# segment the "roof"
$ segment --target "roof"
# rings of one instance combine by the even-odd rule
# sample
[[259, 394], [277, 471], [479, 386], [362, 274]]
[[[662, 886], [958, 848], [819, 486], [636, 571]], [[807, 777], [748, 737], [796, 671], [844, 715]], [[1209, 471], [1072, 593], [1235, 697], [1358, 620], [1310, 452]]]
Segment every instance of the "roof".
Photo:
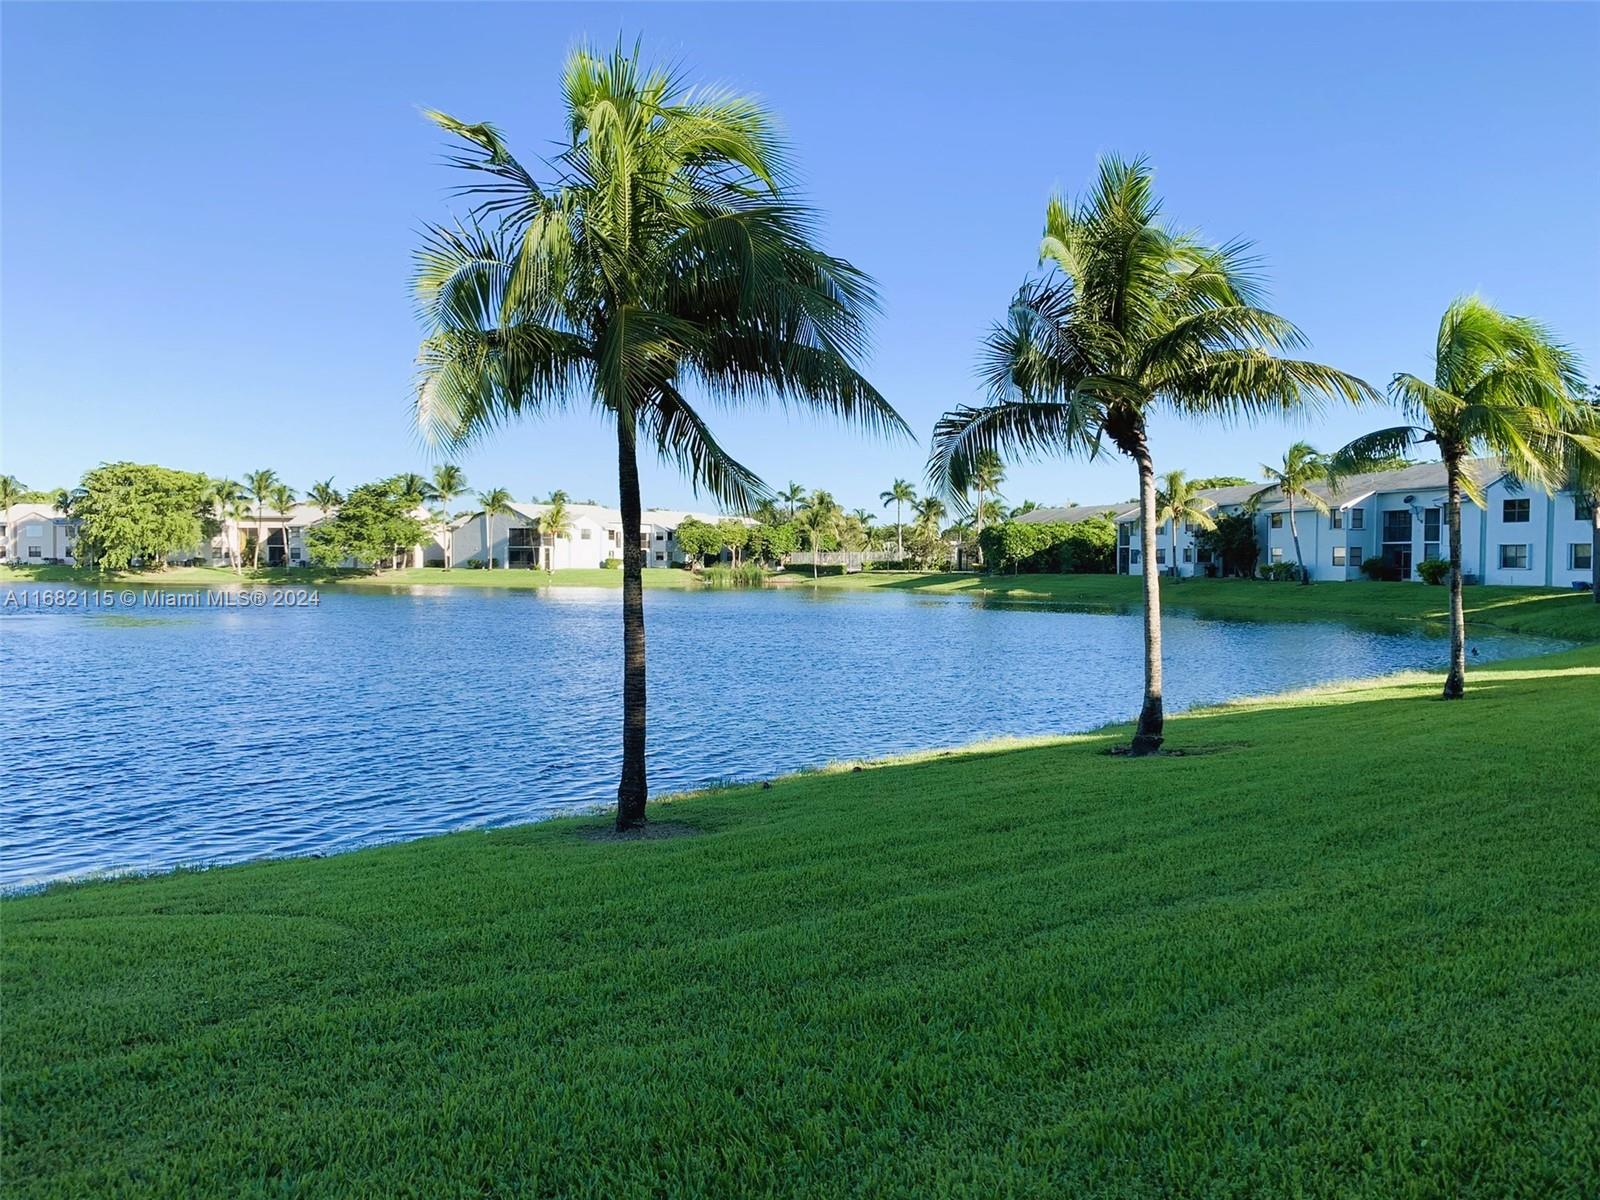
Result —
[[1096, 505], [1075, 505], [1035, 508], [1014, 518], [1018, 523], [1075, 523], [1103, 516], [1118, 517], [1130, 512], [1137, 513], [1137, 506], [1126, 504]]
[[49, 502], [20, 502], [10, 506], [0, 518], [13, 524], [26, 520], [40, 520], [57, 521], [65, 519], [66, 514]]
[[[1400, 493], [1446, 487], [1446, 471], [1442, 460], [1391, 470], [1360, 473], [1340, 478], [1336, 489], [1325, 483], [1311, 485], [1309, 490], [1331, 506], [1345, 507], [1378, 493]], [[1498, 459], [1489, 457], [1464, 460], [1463, 469], [1480, 487], [1486, 487], [1502, 475], [1503, 469]], [[1288, 504], [1274, 493], [1269, 493], [1260, 506], [1263, 511], [1283, 510]]]

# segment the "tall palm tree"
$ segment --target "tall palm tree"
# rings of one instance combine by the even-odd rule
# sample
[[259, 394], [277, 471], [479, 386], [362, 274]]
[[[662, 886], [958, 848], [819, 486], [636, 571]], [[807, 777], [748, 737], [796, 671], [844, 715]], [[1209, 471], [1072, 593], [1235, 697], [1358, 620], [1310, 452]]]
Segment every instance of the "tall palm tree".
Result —
[[902, 505], [914, 503], [917, 498], [915, 489], [911, 483], [902, 479], [896, 479], [888, 490], [881, 493], [879, 499], [884, 507], [894, 503], [896, 514], [896, 539], [897, 555], [900, 560], [904, 560]]
[[542, 182], [512, 155], [497, 129], [432, 112], [431, 118], [467, 144], [453, 162], [482, 181], [465, 189], [482, 197], [470, 225], [432, 228], [419, 256], [417, 292], [428, 327], [415, 415], [420, 427], [435, 443], [459, 447], [513, 417], [546, 415], [581, 401], [616, 429], [623, 544], [623, 757], [616, 815], [621, 830], [645, 820], [646, 667], [637, 447], [641, 438], [732, 511], [745, 512], [766, 490], [756, 475], [725, 451], [687, 397], [686, 384], [714, 400], [748, 404], [772, 398], [821, 410], [882, 432], [909, 432], [900, 417], [858, 371], [875, 294], [867, 275], [813, 245], [814, 217], [791, 189], [785, 170], [788, 153], [769, 115], [754, 101], [720, 92], [689, 92], [675, 74], [645, 67], [621, 48], [605, 57], [580, 48], [569, 57], [562, 82], [568, 134]]
[[328, 479], [314, 483], [306, 494], [307, 501], [326, 512], [336, 508], [343, 503], [344, 497], [333, 485], [333, 476]]
[[791, 480], [787, 487], [779, 490], [776, 494], [777, 499], [788, 506], [788, 518], [792, 521], [795, 517], [799, 506], [806, 499], [807, 488]]
[[948, 512], [946, 504], [938, 497], [930, 495], [913, 503], [914, 524], [921, 532], [938, 537], [943, 521]]
[[482, 510], [484, 530], [485, 569], [494, 569], [494, 558], [492, 546], [492, 519], [497, 516], [508, 515], [514, 512], [511, 506], [512, 500], [511, 494], [506, 488], [496, 488], [491, 490], [477, 492], [476, 500]]
[[1584, 402], [1568, 420], [1563, 473], [1567, 488], [1574, 496], [1583, 496], [1587, 501], [1591, 526], [1591, 592], [1595, 602], [1600, 605], [1600, 383], [1592, 385]]
[[[975, 457], [968, 484], [978, 495], [973, 511], [973, 536], [975, 540], [980, 536], [985, 523], [986, 513], [993, 511], [993, 504], [986, 506], [985, 494], [997, 496], [999, 486], [1005, 478], [1003, 461], [998, 453], [992, 450], [980, 451]], [[981, 542], [977, 551], [978, 563], [982, 564]]]
[[245, 495], [243, 486], [236, 481], [224, 478], [212, 478], [208, 483], [204, 497], [204, 502], [208, 510], [214, 513], [219, 525], [230, 564], [237, 572], [242, 569], [242, 565], [237, 536], [238, 522], [230, 520], [230, 513], [236, 503], [243, 501]]
[[566, 501], [564, 497], [551, 499], [546, 511], [540, 519], [541, 540], [549, 539], [549, 554], [545, 563], [547, 574], [553, 575], [553, 570], [556, 544], [559, 540], [570, 537], [571, 529], [571, 516], [568, 510]]
[[253, 501], [257, 526], [252, 565], [253, 569], [259, 569], [261, 546], [265, 536], [264, 527], [263, 506], [269, 502], [272, 490], [280, 483], [276, 472], [270, 469], [260, 469], [246, 474], [245, 484], [246, 490]]
[[[1148, 164], [1111, 157], [1101, 161], [1096, 184], [1075, 206], [1058, 197], [1049, 203], [1040, 254], [1050, 273], [1021, 287], [1005, 320], [988, 336], [983, 364], [991, 402], [948, 412], [936, 425], [928, 473], [931, 484], [955, 495], [969, 487], [982, 452], [1098, 454], [1107, 442], [1136, 465], [1139, 483], [1142, 557], [1153, 567], [1156, 531], [1155, 471], [1146, 426], [1153, 411], [1164, 410], [1183, 418], [1247, 419], [1295, 411], [1329, 396], [1355, 401], [1377, 397], [1370, 385], [1329, 367], [1276, 354], [1303, 340], [1291, 322], [1260, 307], [1252, 262], [1239, 242], [1215, 247], [1161, 225]], [[1132, 753], [1155, 753], [1164, 739], [1158, 575], [1143, 570], [1145, 650], [1144, 697]]]
[[428, 479], [415, 472], [404, 472], [393, 477], [392, 482], [397, 492], [405, 499], [415, 505], [420, 505], [433, 495], [433, 485]]
[[296, 499], [296, 491], [281, 482], [272, 487], [269, 503], [284, 517], [282, 535], [285, 568], [291, 565], [288, 514]]
[[837, 536], [840, 530], [842, 515], [841, 511], [828, 493], [819, 491], [812, 494], [806, 506], [798, 511], [793, 519], [795, 526], [804, 537], [811, 552], [814, 580], [818, 577], [818, 557], [828, 540]]
[[1304, 441], [1296, 441], [1285, 454], [1280, 468], [1262, 463], [1262, 477], [1268, 485], [1254, 493], [1246, 500], [1246, 507], [1254, 513], [1274, 492], [1286, 502], [1288, 523], [1295, 552], [1301, 584], [1305, 587], [1311, 583], [1311, 577], [1305, 566], [1297, 526], [1296, 503], [1325, 516], [1330, 510], [1328, 503], [1311, 488], [1316, 484], [1332, 482], [1334, 472], [1329, 459]]
[[1463, 493], [1480, 506], [1485, 503], [1479, 483], [1463, 466], [1469, 456], [1485, 452], [1497, 456], [1512, 475], [1535, 487], [1550, 491], [1561, 479], [1565, 445], [1563, 434], [1582, 420], [1578, 359], [1536, 320], [1504, 314], [1475, 295], [1455, 299], [1442, 315], [1435, 342], [1433, 382], [1405, 372], [1394, 375], [1388, 392], [1410, 423], [1379, 430], [1352, 441], [1334, 456], [1335, 471], [1342, 473], [1399, 456], [1418, 444], [1435, 443], [1446, 468], [1447, 522], [1449, 527], [1451, 660], [1443, 693], [1447, 700], [1464, 696], [1466, 659], [1462, 595], [1461, 500]]
[[223, 509], [224, 517], [227, 524], [233, 531], [230, 548], [235, 574], [242, 574], [242, 547], [238, 535], [239, 530], [250, 515], [250, 505], [242, 491], [237, 498], [227, 502]]
[[464, 471], [456, 464], [444, 463], [434, 467], [427, 498], [438, 503], [443, 511], [443, 519], [440, 523], [446, 570], [453, 569], [453, 531], [451, 527], [449, 509], [454, 500], [466, 492], [468, 484]]
[[1198, 494], [1201, 489], [1180, 470], [1165, 472], [1157, 483], [1157, 524], [1170, 522], [1170, 539], [1173, 577], [1175, 582], [1181, 581], [1179, 562], [1178, 528], [1180, 523], [1192, 524], [1204, 530], [1215, 530], [1215, 520], [1208, 514], [1214, 503]]

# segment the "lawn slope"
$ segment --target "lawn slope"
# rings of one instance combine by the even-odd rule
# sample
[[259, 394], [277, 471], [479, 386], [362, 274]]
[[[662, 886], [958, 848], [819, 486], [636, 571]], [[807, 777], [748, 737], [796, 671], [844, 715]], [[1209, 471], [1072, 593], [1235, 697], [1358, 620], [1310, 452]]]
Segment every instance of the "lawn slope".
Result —
[[655, 811], [699, 835], [625, 844], [583, 836], [599, 823], [573, 820], [440, 838], [336, 857], [73, 887], [4, 902], [4, 1193], [9, 1196], [1039, 1196], [1585, 1197], [1600, 1178], [1600, 761], [1600, 648], [1475, 670], [1468, 700], [1446, 706], [1427, 675], [1364, 683], [1173, 718], [1171, 744], [1206, 752], [1139, 762], [1106, 756], [1116, 732], [797, 777], [680, 800]]

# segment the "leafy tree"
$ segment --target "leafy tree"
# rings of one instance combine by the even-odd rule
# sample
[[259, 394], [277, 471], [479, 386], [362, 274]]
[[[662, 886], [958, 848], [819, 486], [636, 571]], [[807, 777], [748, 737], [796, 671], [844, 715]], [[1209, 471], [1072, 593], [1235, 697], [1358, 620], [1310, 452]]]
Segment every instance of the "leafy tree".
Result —
[[1260, 552], [1254, 518], [1245, 514], [1220, 514], [1214, 518], [1214, 528], [1202, 531], [1196, 535], [1197, 548], [1211, 555], [1222, 575], [1232, 574], [1247, 577], [1254, 574]]
[[794, 524], [787, 521], [763, 522], [750, 529], [748, 545], [751, 556], [759, 561], [776, 566], [787, 556], [793, 554], [799, 547], [799, 534]]
[[881, 493], [879, 498], [884, 507], [894, 503], [896, 516], [895, 520], [897, 557], [903, 561], [905, 557], [903, 530], [903, 506], [915, 503], [917, 498], [915, 489], [911, 483], [902, 479], [896, 479], [888, 490]]
[[2, 474], [0, 478], [0, 514], [9, 514], [9, 510], [14, 506], [24, 502], [24, 496], [27, 491], [26, 487], [14, 476], [9, 474]]
[[[1377, 396], [1368, 384], [1324, 365], [1279, 356], [1276, 352], [1302, 341], [1293, 324], [1259, 306], [1254, 266], [1239, 243], [1211, 246], [1160, 225], [1151, 172], [1143, 160], [1103, 159], [1095, 188], [1074, 207], [1058, 197], [1050, 202], [1040, 256], [1053, 273], [1022, 286], [1005, 321], [987, 339], [984, 370], [990, 394], [989, 404], [952, 410], [937, 423], [928, 474], [934, 486], [957, 495], [970, 485], [981, 453], [1006, 450], [1030, 456], [1048, 452], [1093, 456], [1108, 442], [1135, 464], [1138, 474], [1143, 558], [1154, 564], [1157, 486], [1147, 430], [1151, 414], [1162, 409], [1185, 419], [1235, 420], [1294, 411], [1329, 395], [1357, 401]], [[1145, 646], [1144, 696], [1132, 753], [1153, 754], [1162, 745], [1164, 723], [1158, 573], [1143, 570]]]
[[260, 469], [247, 474], [245, 482], [246, 489], [254, 504], [257, 529], [253, 553], [252, 569], [259, 569], [261, 548], [265, 535], [263, 507], [269, 503], [272, 491], [279, 481], [275, 471], [268, 469]]
[[1504, 314], [1475, 296], [1455, 299], [1442, 316], [1435, 344], [1433, 382], [1405, 372], [1393, 376], [1389, 394], [1410, 422], [1356, 438], [1335, 456], [1333, 467], [1340, 474], [1399, 456], [1418, 444], [1435, 443], [1446, 467], [1447, 521], [1449, 527], [1451, 663], [1443, 693], [1447, 700], [1464, 696], [1466, 666], [1460, 516], [1462, 492], [1483, 506], [1481, 487], [1463, 468], [1464, 461], [1478, 450], [1498, 455], [1511, 474], [1546, 491], [1558, 486], [1564, 465], [1565, 435], [1581, 418], [1579, 395], [1582, 387], [1575, 356], [1536, 320]]
[[999, 569], [1009, 568], [1015, 573], [1111, 573], [1115, 570], [1116, 527], [1108, 517], [1095, 517], [1079, 522], [1027, 523], [1008, 521], [986, 527], [978, 537], [986, 560]]
[[691, 570], [698, 570], [706, 558], [720, 554], [723, 543], [718, 527], [695, 518], [686, 518], [676, 529], [675, 538]]
[[1202, 531], [1214, 528], [1214, 521], [1208, 512], [1215, 505], [1198, 495], [1200, 490], [1196, 484], [1186, 479], [1184, 471], [1174, 470], [1165, 473], [1160, 479], [1157, 494], [1157, 519], [1159, 523], [1169, 523], [1172, 573], [1174, 581], [1181, 581], [1178, 538], [1180, 523], [1192, 524]]
[[1289, 528], [1295, 551], [1300, 584], [1310, 586], [1311, 577], [1304, 564], [1297, 524], [1297, 504], [1324, 515], [1329, 512], [1329, 504], [1311, 488], [1316, 484], [1330, 482], [1333, 474], [1329, 459], [1304, 441], [1296, 441], [1285, 454], [1280, 468], [1263, 463], [1261, 470], [1267, 486], [1252, 494], [1246, 502], [1250, 512], [1258, 511], [1261, 505], [1275, 494], [1286, 502]]
[[169, 555], [194, 550], [202, 540], [203, 528], [201, 516], [210, 482], [204, 475], [156, 466], [122, 462], [100, 466], [84, 475], [82, 496], [75, 508], [79, 522], [78, 557], [92, 559], [102, 570], [123, 570], [137, 563], [147, 566], [163, 567]]
[[325, 519], [312, 526], [305, 537], [312, 562], [325, 566], [337, 566], [347, 558], [379, 570], [385, 562], [392, 565], [424, 539], [425, 528], [416, 515], [416, 494], [406, 489], [399, 476], [353, 488], [332, 519]]
[[483, 197], [470, 227], [433, 227], [420, 255], [417, 291], [428, 326], [416, 412], [419, 427], [435, 442], [458, 446], [514, 417], [545, 415], [580, 399], [615, 426], [623, 549], [624, 731], [617, 815], [619, 830], [645, 820], [646, 667], [637, 445], [640, 437], [733, 511], [746, 511], [765, 491], [758, 478], [723, 449], [686, 395], [686, 382], [714, 401], [749, 404], [773, 395], [887, 432], [908, 432], [901, 418], [857, 370], [874, 296], [867, 276], [812, 244], [814, 221], [784, 174], [787, 153], [768, 114], [753, 101], [719, 92], [687, 92], [671, 73], [644, 68], [620, 48], [606, 58], [581, 48], [570, 57], [563, 77], [568, 143], [546, 161], [554, 177], [542, 182], [513, 156], [495, 127], [429, 114], [468, 146], [455, 163], [488, 180], [465, 189]]
[[715, 527], [722, 545], [729, 549], [732, 566], [737, 567], [741, 564], [742, 553], [750, 540], [750, 527], [741, 521], [733, 519], [722, 519]]
[[1040, 507], [1038, 503], [1030, 499], [1026, 499], [1019, 504], [1012, 507], [1007, 514], [1008, 519], [1013, 519], [1031, 512]]
[[505, 488], [496, 488], [491, 490], [478, 492], [476, 498], [477, 502], [481, 509], [484, 528], [484, 552], [486, 569], [494, 569], [495, 563], [492, 545], [492, 521], [494, 517], [513, 514], [511, 493]]
[[1207, 490], [1238, 486], [1244, 486], [1254, 482], [1244, 477], [1233, 475], [1219, 475], [1199, 478], [1189, 481], [1196, 490]]

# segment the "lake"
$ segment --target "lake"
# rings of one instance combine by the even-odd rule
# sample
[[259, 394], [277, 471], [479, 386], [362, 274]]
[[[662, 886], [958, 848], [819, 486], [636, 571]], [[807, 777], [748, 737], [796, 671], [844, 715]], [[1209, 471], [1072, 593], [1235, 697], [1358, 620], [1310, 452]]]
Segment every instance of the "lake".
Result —
[[[63, 588], [12, 586], [0, 619], [1, 730], [6, 748], [0, 887], [11, 889], [78, 875], [328, 852], [457, 829], [514, 823], [610, 802], [614, 795], [620, 724], [620, 598], [617, 590], [322, 590], [316, 607], [39, 609], [35, 602]], [[1141, 637], [1138, 613], [1101, 613], [894, 592], [842, 593], [798, 589], [648, 593], [652, 793], [659, 795], [722, 781], [760, 779], [832, 761], [963, 744], [986, 737], [1078, 732], [1136, 715], [1141, 690]], [[1171, 611], [1164, 621], [1168, 709], [1444, 662], [1448, 646], [1440, 629], [1205, 620]], [[1481, 659], [1548, 650], [1542, 640], [1496, 634], [1472, 639]]]

